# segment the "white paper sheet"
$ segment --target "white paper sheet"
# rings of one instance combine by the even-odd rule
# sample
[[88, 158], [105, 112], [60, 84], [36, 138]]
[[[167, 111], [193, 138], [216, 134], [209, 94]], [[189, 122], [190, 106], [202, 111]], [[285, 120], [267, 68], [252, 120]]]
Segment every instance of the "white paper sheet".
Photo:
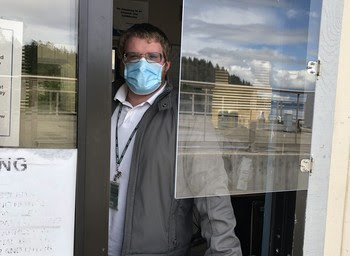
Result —
[[34, 256], [66, 256], [73, 255], [74, 234], [75, 193], [77, 149], [60, 150], [52, 149], [0, 149], [0, 255]]

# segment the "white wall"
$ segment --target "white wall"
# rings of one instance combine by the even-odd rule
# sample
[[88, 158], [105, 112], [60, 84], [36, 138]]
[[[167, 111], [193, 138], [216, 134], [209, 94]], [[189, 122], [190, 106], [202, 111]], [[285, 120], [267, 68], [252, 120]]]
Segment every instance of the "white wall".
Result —
[[329, 198], [327, 208], [325, 243], [324, 255], [350, 255], [350, 180], [350, 102], [350, 85], [349, 80], [350, 52], [349, 48], [350, 42], [350, 0], [345, 0], [342, 24], [340, 43], [338, 73], [338, 77], [334, 118], [333, 138], [328, 196]]

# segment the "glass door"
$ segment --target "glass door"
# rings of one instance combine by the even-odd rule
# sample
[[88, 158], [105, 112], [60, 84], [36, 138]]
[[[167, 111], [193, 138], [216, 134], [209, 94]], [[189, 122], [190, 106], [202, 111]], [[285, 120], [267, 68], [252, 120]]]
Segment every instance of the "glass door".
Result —
[[184, 0], [181, 53], [180, 92], [178, 131], [176, 197], [183, 198], [230, 195], [237, 221], [236, 232], [241, 241], [243, 255], [303, 255], [303, 244], [306, 198], [309, 174], [301, 166], [301, 161], [306, 162], [310, 160], [313, 108], [317, 70], [307, 69], [308, 61], [318, 61], [318, 42], [322, 0], [262, 0], [238, 0], [234, 1]]
[[318, 36], [320, 17], [321, 1], [277, 1], [273, 0], [259, 1], [214, 1], [184, 0], [181, 59], [180, 109], [179, 118], [177, 177], [176, 194], [178, 198], [227, 194], [246, 194], [279, 191], [307, 190], [308, 174], [300, 170], [301, 160], [310, 158], [311, 132], [314, 94], [316, 75], [308, 73], [306, 67], [309, 60], [317, 60]]
[[78, 85], [77, 72], [78, 44], [78, 0], [46, 1], [11, 1], [1, 0], [0, 19], [0, 242], [0, 255], [73, 255], [74, 248], [75, 202], [77, 158], [77, 89]]

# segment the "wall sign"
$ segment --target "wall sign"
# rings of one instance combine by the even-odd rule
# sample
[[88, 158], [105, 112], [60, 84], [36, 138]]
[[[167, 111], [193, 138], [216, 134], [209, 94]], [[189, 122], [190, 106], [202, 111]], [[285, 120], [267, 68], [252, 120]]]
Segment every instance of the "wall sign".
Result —
[[0, 146], [19, 146], [19, 130], [20, 110], [21, 76], [22, 48], [23, 24], [22, 22], [12, 21], [0, 19]]
[[77, 149], [60, 150], [52, 149], [0, 149], [0, 256], [14, 255], [19, 256], [66, 256], [73, 255], [74, 234], [75, 192]]
[[114, 17], [116, 17], [114, 23], [114, 29], [123, 31], [128, 29], [130, 27], [135, 24], [144, 23], [148, 22], [148, 13], [149, 5], [148, 1], [122, 0], [123, 1], [118, 1], [114, 2]]

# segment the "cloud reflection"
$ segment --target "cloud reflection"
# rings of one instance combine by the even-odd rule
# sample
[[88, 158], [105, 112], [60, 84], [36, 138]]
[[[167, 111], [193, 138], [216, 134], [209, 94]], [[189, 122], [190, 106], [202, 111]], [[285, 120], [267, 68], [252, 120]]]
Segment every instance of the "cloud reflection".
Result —
[[16, 0], [1, 0], [1, 5], [0, 16], [4, 19], [23, 21], [24, 27], [23, 44], [28, 44], [33, 40], [37, 41], [50, 42], [58, 46], [63, 46], [67, 49], [72, 50], [76, 50], [77, 46], [77, 20], [78, 16], [77, 7], [78, 0], [72, 0], [48, 1], [40, 0], [22, 1]]
[[260, 61], [268, 61], [271, 65], [271, 73], [270, 86], [275, 87], [303, 89], [304, 88], [313, 89], [314, 79], [306, 74], [305, 68], [309, 52], [317, 52], [316, 44], [312, 44], [313, 48], [309, 45], [309, 23], [319, 27], [319, 15], [317, 10], [310, 10], [310, 1], [300, 0], [295, 1], [285, 0], [276, 1], [272, 0], [238, 0], [234, 1], [224, 0], [215, 1], [205, 0], [185, 0], [184, 7], [184, 16], [182, 44], [182, 52], [184, 56], [191, 57], [204, 58], [227, 68], [229, 72], [239, 76], [245, 80], [253, 82], [257, 75], [253, 66]]

